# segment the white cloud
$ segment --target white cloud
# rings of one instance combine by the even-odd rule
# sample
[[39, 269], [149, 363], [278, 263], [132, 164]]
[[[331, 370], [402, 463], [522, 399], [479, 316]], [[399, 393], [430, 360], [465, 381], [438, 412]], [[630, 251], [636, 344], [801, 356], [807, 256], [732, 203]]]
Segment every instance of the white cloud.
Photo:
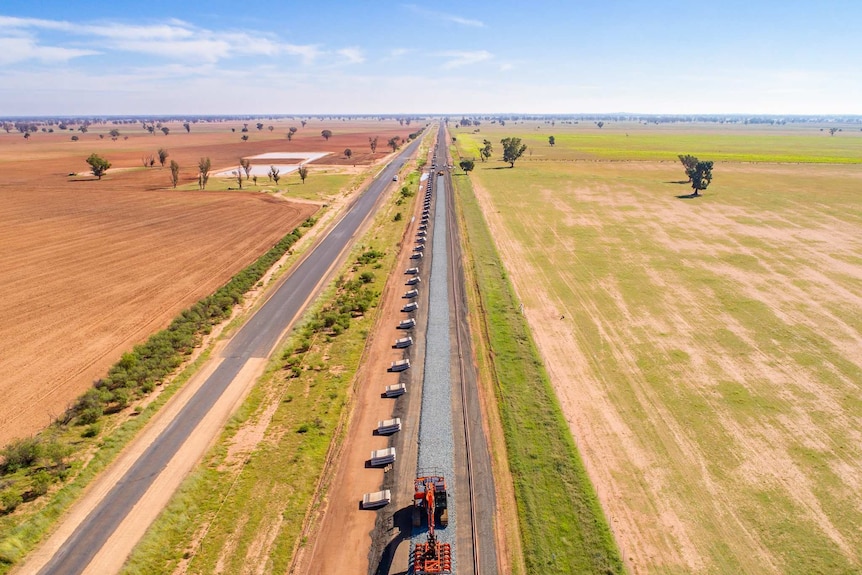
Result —
[[475, 51], [449, 51], [439, 54], [448, 59], [442, 66], [445, 69], [453, 69], [489, 60], [493, 58], [492, 54], [485, 50], [479, 50]]
[[504, 63], [500, 64], [499, 69], [501, 71], [508, 71], [512, 69], [513, 65], [510, 63]]
[[[200, 62], [214, 62], [227, 58], [244, 55], [257, 55], [273, 57], [284, 55], [300, 57], [304, 63], [309, 64], [322, 53], [316, 45], [299, 45], [283, 42], [274, 37], [258, 34], [252, 35], [240, 32], [209, 30], [175, 19], [153, 25], [141, 25], [112, 22], [73, 23], [65, 21], [0, 16], [0, 28], [13, 31], [32, 30], [44, 30], [63, 33], [80, 38], [92, 48], [104, 51], [112, 50], [159, 56], [170, 60]], [[72, 56], [99, 53], [92, 50], [49, 49], [43, 46], [43, 58], [53, 55], [57, 60], [63, 53]], [[352, 48], [349, 53], [351, 58], [360, 56], [358, 49]]]
[[349, 47], [337, 50], [338, 54], [346, 58], [349, 63], [354, 64], [365, 62], [365, 58], [360, 48], [355, 47]]
[[465, 18], [457, 15], [441, 12], [429, 10], [413, 4], [406, 4], [405, 7], [420, 16], [430, 18], [452, 22], [460, 25], [472, 27], [483, 27], [485, 26], [484, 22], [475, 19]]
[[8, 65], [30, 60], [37, 60], [47, 63], [65, 63], [72, 59], [84, 56], [100, 54], [92, 50], [39, 45], [32, 38], [24, 37], [1, 37], [0, 42], [0, 65]]

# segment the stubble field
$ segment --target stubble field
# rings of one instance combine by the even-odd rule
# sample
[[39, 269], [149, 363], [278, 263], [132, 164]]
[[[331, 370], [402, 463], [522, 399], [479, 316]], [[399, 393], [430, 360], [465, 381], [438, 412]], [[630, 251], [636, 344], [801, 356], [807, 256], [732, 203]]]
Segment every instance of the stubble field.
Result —
[[[276, 187], [265, 178], [248, 192], [196, 191], [197, 160], [209, 156], [214, 169], [236, 165], [240, 157], [274, 151], [331, 151], [328, 173], [343, 163], [344, 174], [329, 174], [339, 189], [349, 182], [352, 163], [366, 164], [387, 154], [386, 139], [397, 133], [406, 136], [412, 129], [402, 128], [395, 122], [343, 122], [311, 120], [289, 143], [285, 136], [291, 121], [273, 122], [279, 131], [257, 130], [251, 122], [249, 142], [240, 141], [242, 123], [193, 124], [188, 134], [179, 123], [169, 125], [170, 135], [150, 135], [139, 125], [95, 124], [74, 143], [69, 133], [34, 133], [27, 141], [18, 134], [0, 134], [0, 167], [4, 174], [0, 190], [0, 295], [4, 308], [0, 328], [0, 443], [32, 434], [59, 414], [130, 347], [166, 325], [179, 311], [215, 290], [318, 209], [332, 192], [314, 172], [323, 170], [312, 164], [308, 183], [281, 180], [278, 195], [259, 193]], [[181, 167], [180, 191], [171, 190], [168, 167], [143, 168], [142, 159], [164, 146]], [[83, 160], [93, 151], [112, 161], [112, 170], [100, 181], [88, 176], [69, 177], [70, 172], [84, 173], [88, 167]], [[317, 203], [284, 201], [301, 185], [308, 201], [306, 190], [319, 192]], [[379, 134], [380, 142], [376, 155], [368, 149], [368, 137]], [[349, 162], [341, 152], [348, 146], [357, 150]], [[325, 127], [334, 133], [327, 143], [319, 134]], [[113, 142], [107, 132], [119, 128], [121, 136]], [[211, 179], [210, 189], [226, 187]]]
[[[499, 160], [478, 164], [470, 176], [538, 344], [573, 433], [631, 573], [857, 573], [862, 567], [862, 482], [862, 400], [862, 207], [857, 198], [862, 185], [862, 134], [846, 131], [833, 137], [814, 128], [688, 127], [604, 126], [482, 125], [479, 134], [467, 129], [452, 131], [462, 155], [475, 157], [484, 137], [492, 141], [499, 159], [502, 136], [522, 136], [531, 149], [511, 170]], [[714, 182], [704, 197], [690, 200], [675, 197], [689, 193], [680, 164], [672, 159], [681, 152], [716, 161]], [[780, 163], [788, 158], [813, 158], [816, 163]], [[556, 135], [557, 146], [550, 148], [547, 135]]]

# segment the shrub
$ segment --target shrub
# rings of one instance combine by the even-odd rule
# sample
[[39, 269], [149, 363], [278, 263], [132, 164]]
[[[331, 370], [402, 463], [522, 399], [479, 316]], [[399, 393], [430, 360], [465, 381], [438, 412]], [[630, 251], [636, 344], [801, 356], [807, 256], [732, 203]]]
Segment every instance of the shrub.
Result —
[[0, 496], [0, 503], [3, 507], [3, 511], [8, 514], [14, 511], [23, 501], [21, 494], [15, 488], [10, 488], [2, 493]]
[[375, 277], [373, 273], [369, 271], [364, 271], [360, 276], [360, 280], [364, 283], [370, 283], [374, 281]]
[[393, 220], [393, 221], [397, 222], [402, 220], [402, 216], [403, 217], [401, 212], [397, 212], [394, 217]]
[[40, 440], [34, 437], [15, 440], [0, 451], [3, 458], [2, 468], [4, 473], [11, 473], [23, 468], [27, 468], [35, 464], [42, 455], [44, 450]]
[[98, 423], [92, 423], [81, 433], [82, 437], [89, 438], [96, 437], [101, 431], [101, 425]]
[[32, 496], [39, 497], [46, 494], [54, 479], [47, 471], [42, 470], [33, 475], [30, 492]]

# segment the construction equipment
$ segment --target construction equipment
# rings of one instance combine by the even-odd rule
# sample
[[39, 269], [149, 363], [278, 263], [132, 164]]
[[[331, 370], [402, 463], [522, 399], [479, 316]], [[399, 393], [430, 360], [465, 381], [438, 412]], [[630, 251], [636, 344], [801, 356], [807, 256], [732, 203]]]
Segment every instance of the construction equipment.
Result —
[[440, 527], [446, 527], [448, 523], [448, 516], [447, 497], [445, 478], [439, 475], [431, 475], [416, 478], [414, 482], [414, 497], [413, 526], [418, 527], [421, 523], [422, 510], [424, 509], [428, 528], [428, 535], [426, 543], [417, 544], [413, 551], [413, 574], [418, 575], [426, 575], [447, 574], [451, 573], [451, 548], [449, 543], [438, 542], [435, 532], [435, 524], [439, 522]]

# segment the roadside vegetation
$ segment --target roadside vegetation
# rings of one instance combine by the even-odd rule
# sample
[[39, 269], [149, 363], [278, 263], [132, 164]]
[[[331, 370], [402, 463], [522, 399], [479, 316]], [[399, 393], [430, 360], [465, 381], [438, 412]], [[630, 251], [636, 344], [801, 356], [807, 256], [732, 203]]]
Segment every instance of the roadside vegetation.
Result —
[[[294, 331], [200, 467], [186, 481], [132, 555], [123, 573], [132, 574], [170, 571], [180, 566], [188, 573], [212, 573], [219, 567], [230, 573], [258, 566], [274, 572], [288, 572], [298, 548], [306, 543], [303, 530], [327, 490], [330, 478], [322, 474], [328, 459], [341, 440], [352, 394], [355, 372], [360, 363], [384, 283], [392, 270], [405, 223], [395, 217], [416, 194], [402, 189], [390, 197], [337, 276]], [[414, 172], [404, 179], [405, 187], [418, 185], [418, 173]]]
[[[491, 351], [491, 368], [496, 386], [497, 402], [504, 432], [509, 467], [513, 479], [526, 573], [544, 573], [609, 575], [623, 572], [622, 562], [594, 491], [582, 463], [524, 319], [519, 312], [515, 297], [467, 177], [456, 177], [454, 181], [460, 215], [463, 219], [467, 245], [475, 280], [474, 293], [479, 295], [479, 317], [484, 319], [484, 333]], [[512, 564], [517, 565], [521, 558], [513, 557]]]
[[93, 476], [107, 464], [154, 412], [153, 403], [146, 408], [139, 405], [132, 410], [125, 409], [155, 390], [181, 367], [213, 327], [230, 317], [236, 305], [242, 302], [244, 294], [254, 287], [270, 267], [285, 254], [302, 235], [302, 229], [313, 225], [314, 219], [309, 219], [214, 293], [185, 310], [166, 328], [123, 355], [117, 363], [48, 428], [36, 436], [16, 440], [0, 451], [0, 567], [2, 574], [32, 547]]

